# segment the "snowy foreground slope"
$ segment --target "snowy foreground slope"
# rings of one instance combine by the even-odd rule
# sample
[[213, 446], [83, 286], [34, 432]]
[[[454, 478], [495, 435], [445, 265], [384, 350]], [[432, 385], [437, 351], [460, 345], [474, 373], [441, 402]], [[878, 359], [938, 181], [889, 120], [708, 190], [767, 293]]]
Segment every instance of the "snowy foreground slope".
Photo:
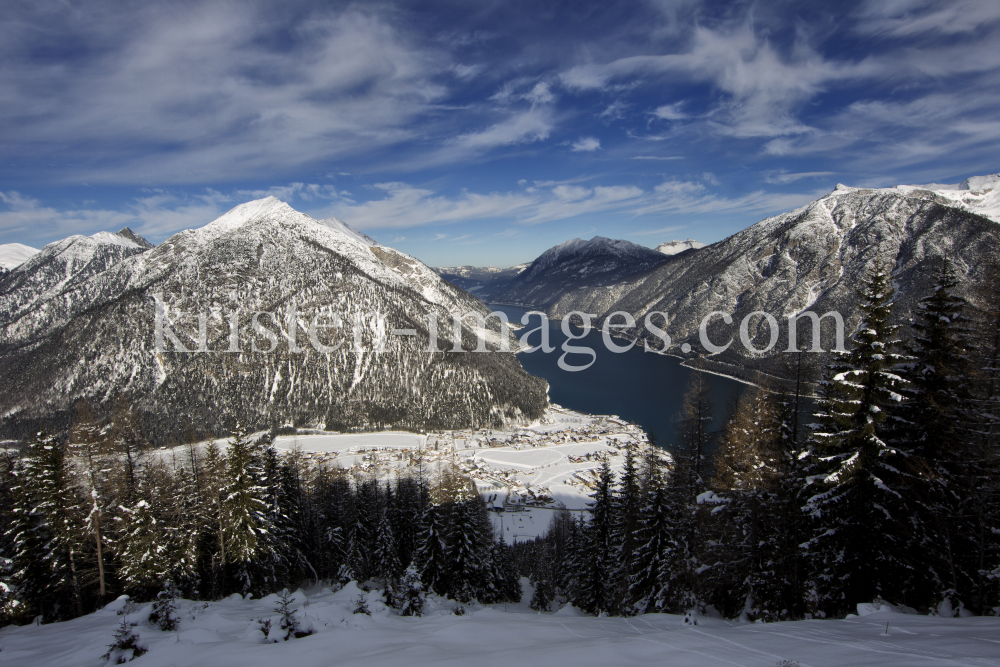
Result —
[[[700, 617], [694, 626], [686, 624], [682, 616], [653, 614], [630, 618], [586, 617], [570, 606], [554, 613], [534, 613], [526, 605], [532, 591], [525, 581], [525, 601], [519, 605], [469, 606], [464, 616], [454, 616], [452, 602], [431, 596], [423, 617], [399, 617], [383, 605], [378, 591], [366, 593], [371, 616], [352, 614], [360, 590], [352, 582], [338, 592], [319, 587], [294, 594], [298, 621], [314, 635], [267, 645], [256, 619], [277, 619], [275, 594], [260, 600], [243, 600], [237, 595], [214, 603], [179, 601], [179, 630], [165, 633], [146, 623], [151, 605], [125, 608], [146, 652], [133, 663], [138, 667], [194, 666], [229, 667], [366, 665], [371, 666], [473, 665], [477, 667], [523, 665], [598, 667], [634, 665], [774, 667], [778, 665], [813, 667], [876, 665], [883, 667], [1000, 665], [1000, 618], [950, 618], [917, 616], [885, 611], [839, 620], [818, 620], [761, 624], [744, 624]], [[7, 667], [98, 667], [127, 602], [120, 598], [102, 610], [68, 622], [0, 629], [0, 662]]]

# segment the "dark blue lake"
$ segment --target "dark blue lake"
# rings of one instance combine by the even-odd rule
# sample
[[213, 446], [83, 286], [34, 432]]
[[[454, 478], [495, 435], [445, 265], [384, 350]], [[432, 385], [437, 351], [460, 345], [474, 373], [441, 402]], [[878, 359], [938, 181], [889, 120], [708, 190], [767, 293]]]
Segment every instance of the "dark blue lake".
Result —
[[[545, 378], [550, 384], [550, 400], [567, 408], [593, 414], [615, 414], [650, 431], [659, 445], [669, 448], [675, 440], [674, 422], [681, 407], [684, 394], [693, 370], [683, 367], [680, 359], [659, 354], [645, 352], [638, 344], [625, 353], [614, 353], [606, 348], [600, 332], [592, 330], [587, 336], [569, 343], [594, 349], [596, 358], [590, 367], [577, 372], [570, 372], [559, 368], [558, 361], [563, 352], [561, 348], [567, 337], [561, 330], [561, 322], [554, 320], [549, 323], [550, 344], [556, 348], [551, 354], [540, 350], [530, 353], [521, 353], [516, 356], [528, 373]], [[728, 405], [746, 385], [722, 376], [703, 374], [709, 383], [710, 391], [715, 403], [715, 418], [710, 428], [716, 431], [722, 428]], [[520, 322], [526, 308], [490, 304], [491, 309], [506, 313], [511, 322]], [[584, 366], [593, 359], [589, 354], [568, 354], [565, 362], [571, 366]], [[540, 317], [532, 316], [526, 328], [515, 333], [520, 337], [524, 332], [539, 327]], [[540, 333], [532, 333], [527, 343], [536, 346], [540, 344]], [[622, 339], [614, 339], [617, 344], [627, 344]]]

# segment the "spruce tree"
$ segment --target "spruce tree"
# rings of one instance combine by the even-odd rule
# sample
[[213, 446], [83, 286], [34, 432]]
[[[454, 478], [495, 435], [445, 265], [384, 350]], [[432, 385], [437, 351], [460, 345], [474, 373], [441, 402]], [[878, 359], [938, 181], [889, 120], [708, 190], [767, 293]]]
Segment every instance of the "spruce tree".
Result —
[[448, 596], [461, 603], [469, 603], [483, 596], [484, 584], [488, 575], [486, 558], [487, 554], [483, 541], [482, 529], [477, 510], [482, 501], [476, 494], [459, 501], [454, 505], [450, 514], [450, 529], [448, 539], [447, 572], [445, 581]]
[[[921, 300], [917, 307], [912, 340], [907, 346], [907, 358], [897, 369], [906, 382], [899, 391], [904, 400], [893, 414], [892, 444], [908, 450], [907, 470], [908, 496], [914, 512], [910, 552], [917, 564], [911, 603], [915, 606], [935, 606], [946, 598], [957, 608], [960, 598], [970, 595], [972, 584], [961, 558], [973, 547], [965, 541], [975, 530], [966, 517], [966, 501], [971, 495], [968, 483], [975, 477], [977, 465], [970, 407], [972, 395], [968, 305], [956, 292], [958, 280], [950, 266], [943, 262], [936, 274], [936, 284], [931, 294]], [[922, 590], [928, 592], [924, 600], [916, 597]]]
[[879, 258], [858, 290], [859, 309], [863, 319], [852, 339], [852, 349], [829, 365], [825, 379], [821, 384], [817, 431], [813, 434], [814, 464], [808, 472], [815, 483], [806, 507], [816, 520], [816, 533], [807, 546], [822, 606], [835, 613], [851, 612], [857, 603], [880, 598], [895, 602], [907, 602], [905, 593], [914, 576], [907, 552], [909, 537], [906, 532], [913, 509], [906, 504], [906, 451], [885, 441], [887, 415], [900, 403], [903, 381], [893, 369], [901, 359], [895, 334], [899, 326], [892, 324], [892, 290], [889, 269]]
[[628, 597], [631, 603], [631, 611], [637, 613], [662, 611], [667, 608], [670, 597], [670, 566], [675, 547], [675, 521], [662, 473], [663, 463], [658, 452], [651, 445], [644, 454], [642, 486], [645, 490], [645, 501], [638, 517], [635, 537], [636, 547], [631, 557]]
[[264, 473], [260, 456], [261, 445], [250, 440], [242, 425], [236, 424], [226, 457], [225, 486], [221, 489], [223, 538], [227, 563], [231, 564], [236, 587], [244, 594], [251, 592], [259, 594], [275, 585], [275, 565], [276, 551], [266, 498], [267, 490], [262, 484]]
[[84, 529], [81, 503], [72, 485], [65, 454], [65, 447], [53, 436], [39, 432], [28, 446], [15, 471], [14, 506], [14, 524], [11, 528], [12, 533], [14, 570], [13, 578], [24, 598], [33, 601], [47, 620], [83, 614], [83, 597], [81, 579]]
[[442, 516], [443, 508], [428, 503], [425, 509], [421, 522], [421, 529], [417, 539], [417, 549], [415, 559], [421, 581], [428, 592], [434, 592], [440, 595], [446, 595], [448, 588], [447, 574], [448, 568], [448, 552], [447, 548], [444, 521]]
[[601, 466], [596, 489], [590, 496], [593, 500], [589, 503], [590, 519], [585, 527], [583, 537], [584, 548], [582, 552], [580, 577], [574, 604], [586, 613], [599, 614], [603, 612], [616, 613], [618, 562], [619, 547], [616, 541], [617, 532], [613, 493], [614, 489], [614, 475], [606, 459]]
[[170, 575], [170, 563], [167, 531], [162, 522], [157, 519], [149, 502], [144, 499], [137, 501], [132, 508], [122, 507], [123, 512], [120, 518], [118, 545], [117, 551], [120, 564], [118, 572], [127, 593], [141, 600], [150, 599]]

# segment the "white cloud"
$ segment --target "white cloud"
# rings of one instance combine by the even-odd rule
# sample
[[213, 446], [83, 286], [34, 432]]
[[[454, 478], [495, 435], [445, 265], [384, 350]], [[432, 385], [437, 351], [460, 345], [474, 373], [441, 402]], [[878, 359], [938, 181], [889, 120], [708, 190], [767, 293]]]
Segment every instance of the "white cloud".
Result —
[[220, 207], [223, 201], [215, 191], [208, 191], [208, 195], [183, 198], [160, 191], [135, 200], [120, 210], [80, 208], [60, 209], [43, 205], [37, 200], [12, 192], [0, 193], [0, 198], [8, 210], [0, 210], [0, 234], [18, 236], [25, 239], [56, 239], [75, 234], [91, 234], [101, 231], [116, 231], [126, 226], [154, 241], [159, 240], [181, 229], [202, 226], [219, 216], [225, 209]]
[[887, 35], [895, 37], [906, 37], [931, 33], [950, 35], [974, 32], [986, 25], [1000, 21], [1000, 4], [992, 0], [951, 0], [941, 3], [930, 0], [868, 0], [858, 12], [854, 30], [865, 35]]
[[690, 116], [686, 113], [682, 112], [680, 109], [684, 102], [678, 102], [673, 104], [663, 105], [655, 109], [651, 114], [652, 115], [660, 119], [676, 121], [685, 119]]
[[684, 229], [688, 226], [686, 225], [677, 225], [675, 226], [670, 226], [657, 229], [646, 230], [631, 232], [628, 234], [631, 236], [643, 236], [660, 235], [670, 233]]
[[451, 197], [403, 183], [385, 183], [378, 186], [385, 194], [383, 198], [360, 204], [334, 205], [330, 213], [354, 226], [367, 230], [383, 228], [402, 228], [486, 220], [506, 220], [532, 225], [602, 212], [616, 212], [623, 215], [636, 216], [657, 213], [709, 213], [733, 211], [776, 212], [798, 207], [826, 193], [787, 194], [759, 191], [735, 198], [722, 197], [709, 192], [702, 182], [667, 180], [648, 191], [632, 185], [596, 186], [581, 185], [577, 182], [540, 182], [522, 192], [478, 194], [465, 191]]
[[570, 146], [573, 152], [592, 152], [598, 150], [600, 147], [600, 143], [599, 139], [592, 137], [582, 137]]
[[765, 182], [773, 184], [786, 184], [809, 178], [816, 178], [833, 175], [836, 172], [826, 171], [818, 171], [814, 172], [801, 172], [795, 173], [779, 172], [767, 175], [765, 178]]
[[[473, 152], [503, 146], [539, 141], [547, 139], [553, 127], [552, 113], [548, 108], [533, 108], [516, 114], [481, 131], [461, 134], [449, 143], [463, 152]], [[449, 151], [453, 156], [454, 152]]]
[[[601, 90], [610, 88], [619, 81], [644, 77], [680, 76], [696, 82], [709, 82], [724, 94], [710, 115], [709, 125], [717, 132], [736, 137], [761, 137], [784, 136], [813, 132], [812, 128], [798, 121], [794, 115], [796, 109], [822, 91], [831, 82], [864, 74], [867, 70], [852, 65], [824, 60], [805, 43], [799, 43], [789, 56], [781, 56], [767, 40], [756, 35], [749, 21], [737, 27], [715, 30], [703, 27], [693, 27], [689, 49], [682, 53], [625, 57], [602, 64], [592, 63], [571, 68], [560, 75], [560, 81], [570, 90]], [[678, 103], [658, 107], [652, 115], [668, 120], [681, 120], [687, 117]]]
[[179, 11], [172, 5], [147, 4], [128, 12], [94, 3], [86, 11], [46, 16], [55, 34], [72, 35], [87, 45], [79, 59], [59, 65], [25, 55], [37, 48], [17, 20], [0, 23], [0, 59], [19, 65], [0, 67], [0, 86], [6, 101], [0, 108], [0, 127], [6, 128], [3, 146], [9, 160], [24, 157], [43, 160], [50, 147], [76, 147], [87, 160], [86, 170], [49, 170], [48, 177], [93, 182], [207, 182], [275, 172], [323, 160], [346, 157], [412, 139], [416, 135], [415, 120], [425, 117], [448, 92], [439, 77], [453, 66], [440, 47], [416, 46], [374, 10], [351, 8], [339, 11], [318, 10], [292, 27], [296, 43], [290, 48], [271, 46], [272, 22], [263, 6], [251, 3], [232, 4], [224, 1], [196, 4]]

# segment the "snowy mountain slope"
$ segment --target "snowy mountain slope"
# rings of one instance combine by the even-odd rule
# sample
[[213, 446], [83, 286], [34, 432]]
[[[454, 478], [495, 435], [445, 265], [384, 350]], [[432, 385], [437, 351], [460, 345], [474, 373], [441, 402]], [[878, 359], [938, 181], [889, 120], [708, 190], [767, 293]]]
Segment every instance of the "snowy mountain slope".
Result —
[[[319, 586], [294, 593], [293, 607], [300, 625], [314, 634], [268, 645], [256, 619], [272, 619], [273, 635], [278, 635], [277, 595], [252, 600], [235, 595], [212, 603], [178, 600], [179, 627], [167, 633], [147, 623], [151, 604], [126, 607], [127, 599], [119, 598], [101, 610], [67, 622], [0, 629], [0, 650], [7, 667], [89, 667], [97, 664], [121, 621], [135, 623], [140, 646], [148, 650], [134, 664], [155, 667], [182, 665], [250, 667], [291, 664], [300, 667], [339, 665], [405, 666], [428, 665], [447, 667], [473, 664], [479, 667], [522, 665], [597, 667], [636, 665], [669, 665], [673, 667], [742, 667], [878, 665], [882, 667], [910, 667], [922, 665], [993, 665], [1000, 661], [1000, 647], [995, 638], [1000, 629], [1000, 619], [927, 617], [882, 610], [845, 619], [743, 624], [701, 616], [694, 626], [685, 624], [683, 616], [660, 614], [605, 618], [584, 616], [573, 607], [538, 614], [528, 607], [532, 591], [526, 580], [521, 580], [524, 593], [520, 604], [483, 606], [467, 604], [465, 616], [453, 615], [454, 603], [432, 594], [421, 617], [399, 617], [386, 607], [379, 590], [363, 591], [353, 581], [338, 591]], [[364, 596], [372, 616], [351, 613], [360, 594]]]
[[456, 267], [440, 267], [433, 269], [450, 283], [482, 298], [487, 298], [496, 289], [525, 270], [530, 264], [525, 263], [502, 269], [491, 266], [485, 267], [462, 266]]
[[132, 230], [128, 227], [124, 227], [116, 233], [144, 248], [149, 249], [156, 247], [146, 239]]
[[[489, 312], [481, 302], [442, 281], [436, 273], [413, 258], [301, 214], [273, 197], [242, 204], [202, 228], [178, 233], [154, 249], [139, 252], [90, 277], [48, 289], [33, 308], [10, 321], [0, 342], [0, 373], [11, 379], [0, 388], [0, 412], [9, 431], [67, 406], [81, 396], [106, 409], [115, 392], [123, 391], [165, 439], [178, 436], [184, 428], [175, 415], [184, 415], [216, 432], [226, 431], [237, 418], [256, 426], [290, 423], [339, 428], [485, 424], [540, 411], [546, 405], [544, 382], [526, 375], [512, 354], [428, 354], [428, 319], [432, 313], [440, 323], [439, 348], [451, 347], [451, 313]], [[178, 351], [165, 337], [166, 352], [156, 347], [154, 297], [162, 293], [168, 323], [184, 348], [201, 352]], [[312, 329], [318, 342], [338, 349], [319, 352], [309, 343], [310, 324], [322, 313], [317, 325], [341, 323], [339, 329]], [[253, 318], [256, 312], [274, 313], [257, 320], [277, 341], [254, 333]], [[476, 344], [471, 321], [462, 329], [462, 344], [468, 349]], [[237, 351], [230, 352], [230, 317], [237, 317]], [[494, 320], [486, 342], [495, 350], [501, 340]], [[17, 289], [3, 291], [3, 297], [18, 302], [25, 292]], [[205, 319], [203, 341], [199, 315]], [[28, 270], [23, 280], [35, 279]]]
[[678, 240], [673, 240], [661, 243], [656, 247], [656, 251], [669, 256], [675, 255], [688, 250], [704, 248], [706, 244], [690, 239], [682, 241]]
[[545, 309], [556, 301], [560, 295], [571, 289], [598, 289], [604, 286], [617, 284], [667, 262], [670, 258], [652, 249], [623, 240], [615, 240], [597, 236], [588, 241], [577, 238], [548, 249], [532, 262], [529, 267], [503, 285], [499, 286], [491, 292], [490, 298], [496, 302], [528, 305]]
[[[88, 300], [71, 297], [82, 285], [107, 272], [111, 268], [128, 258], [145, 252], [147, 248], [124, 235], [106, 232], [100, 232], [91, 236], [75, 235], [49, 245], [0, 279], [0, 342], [0, 346], [27, 336], [56, 322], [65, 322], [78, 308], [87, 306]], [[114, 288], [108, 285], [101, 292]], [[119, 279], [118, 286], [123, 287]]]
[[[953, 263], [966, 286], [981, 279], [985, 261], [997, 254], [1000, 228], [990, 220], [932, 192], [920, 189], [870, 189], [841, 188], [798, 210], [767, 219], [720, 242], [677, 258], [635, 279], [604, 288], [566, 290], [547, 310], [554, 317], [578, 308], [602, 315], [622, 309], [639, 318], [652, 310], [668, 312], [672, 320], [669, 330], [675, 346], [687, 340], [696, 351], [702, 350], [697, 331], [701, 319], [713, 311], [731, 312], [736, 324], [727, 326], [717, 317], [709, 328], [710, 338], [721, 344], [736, 336], [741, 318], [754, 311], [766, 311], [778, 319], [809, 309], [821, 314], [833, 310], [843, 313], [849, 335], [859, 323], [854, 290], [877, 257], [895, 267], [897, 319], [905, 324], [916, 301], [928, 292], [935, 268], [946, 258]], [[741, 366], [778, 370], [772, 363], [744, 351], [738, 341], [715, 361]], [[749, 331], [756, 347], [765, 348], [770, 330], [764, 318], [756, 318]], [[787, 348], [787, 327], [782, 325], [776, 351]], [[832, 348], [832, 328], [824, 331], [824, 349]], [[806, 322], [802, 322], [800, 340], [810, 340]]]
[[940, 202], [963, 209], [990, 219], [996, 222], [1000, 222], [1000, 173], [982, 176], [974, 176], [956, 185], [942, 185], [936, 184], [922, 185], [898, 185], [895, 190], [907, 194], [919, 191], [929, 192], [940, 198]]
[[335, 217], [332, 217], [321, 220], [320, 222], [337, 231], [347, 234], [360, 242], [370, 246], [378, 245], [376, 241], [353, 227]]
[[12, 270], [27, 260], [34, 255], [40, 252], [38, 249], [18, 243], [11, 243], [9, 244], [0, 244], [0, 269]]

